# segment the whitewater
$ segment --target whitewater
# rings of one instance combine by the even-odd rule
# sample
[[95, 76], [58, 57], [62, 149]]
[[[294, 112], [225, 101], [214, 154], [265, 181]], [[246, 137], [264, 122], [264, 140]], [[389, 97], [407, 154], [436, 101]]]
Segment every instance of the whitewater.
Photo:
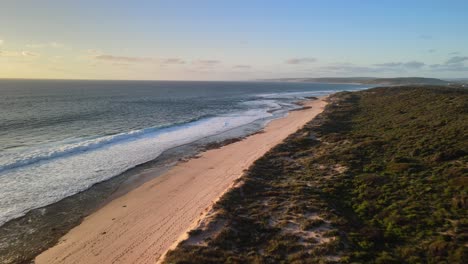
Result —
[[[2, 128], [0, 143], [4, 142], [0, 154], [0, 226], [9, 221], [22, 216], [31, 210], [43, 207], [85, 190], [97, 183], [105, 181], [141, 164], [154, 160], [166, 150], [238, 128], [252, 124], [264, 125], [272, 119], [277, 118], [298, 107], [294, 102], [310, 96], [322, 96], [336, 91], [362, 89], [358, 86], [328, 85], [233, 83], [165, 82], [147, 83], [105, 83], [101, 82], [55, 83], [20, 83], [15, 85], [25, 90], [14, 91], [15, 83], [8, 83], [0, 88], [3, 96], [0, 102]], [[33, 95], [24, 96], [28, 90], [35, 89]], [[9, 114], [4, 111], [16, 111]]]

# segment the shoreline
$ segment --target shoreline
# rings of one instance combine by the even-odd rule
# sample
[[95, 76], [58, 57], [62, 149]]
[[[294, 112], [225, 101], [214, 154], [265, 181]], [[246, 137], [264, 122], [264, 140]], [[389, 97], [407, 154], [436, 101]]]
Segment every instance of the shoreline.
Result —
[[59, 243], [36, 257], [36, 263], [60, 263], [65, 262], [84, 263], [113, 262], [120, 263], [133, 262], [146, 263], [158, 261], [163, 254], [183, 239], [189, 230], [203, 217], [214, 202], [224, 194], [253, 162], [321, 112], [326, 103], [321, 99], [313, 101], [306, 101], [306, 106], [312, 107], [289, 112], [287, 116], [272, 121], [263, 129], [264, 133], [253, 134], [239, 141], [217, 148], [207, 150], [187, 161], [180, 162], [160, 176], [147, 181], [119, 197], [111, 201], [84, 219], [82, 223], [74, 228], [61, 238]]
[[261, 132], [265, 125], [261, 119], [251, 123], [216, 134], [199, 139], [195, 141], [168, 149], [156, 158], [148, 162], [136, 166], [112, 178], [95, 184], [88, 189], [63, 199], [55, 203], [29, 211], [23, 216], [9, 221], [0, 227], [0, 262], [13, 263], [29, 263], [42, 252], [56, 245], [61, 237], [80, 224], [85, 218], [98, 210], [113, 200], [129, 192], [143, 184], [161, 175], [179, 163], [184, 162], [207, 150], [220, 147], [243, 139], [251, 135]]
[[321, 114], [254, 163], [241, 179], [238, 187], [232, 189], [215, 205], [207, 218], [189, 233], [189, 238], [167, 253], [164, 263], [331, 263], [466, 263], [466, 235], [464, 231], [467, 208], [466, 197], [466, 173], [467, 149], [465, 132], [468, 128], [467, 113], [461, 111], [468, 98], [468, 90], [427, 86], [418, 86], [375, 88], [366, 91], [337, 93], [328, 99], [329, 103]]

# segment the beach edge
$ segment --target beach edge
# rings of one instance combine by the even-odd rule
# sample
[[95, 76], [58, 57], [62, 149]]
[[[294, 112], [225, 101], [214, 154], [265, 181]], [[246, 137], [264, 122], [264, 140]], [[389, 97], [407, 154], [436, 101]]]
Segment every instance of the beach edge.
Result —
[[[272, 121], [263, 129], [263, 133], [251, 135], [240, 141], [214, 149], [205, 151], [189, 161], [179, 163], [162, 175], [147, 182], [126, 194], [117, 198], [84, 219], [82, 223], [71, 230], [59, 240], [57, 244], [38, 255], [35, 259], [36, 263], [57, 263], [72, 259], [82, 262], [97, 260], [101, 257], [109, 261], [115, 258], [110, 256], [116, 254], [118, 258], [144, 260], [143, 262], [163, 261], [163, 257], [169, 250], [174, 248], [182, 241], [188, 237], [188, 232], [194, 228], [204, 219], [211, 208], [224, 194], [234, 187], [237, 179], [242, 176], [244, 171], [256, 160], [303, 126], [322, 112], [327, 102], [325, 96], [315, 100], [309, 100], [303, 101], [303, 108], [296, 111], [289, 112], [287, 116]], [[297, 119], [299, 115], [299, 121], [284, 124], [282, 128], [289, 131], [283, 132], [280, 138], [277, 136], [269, 139], [270, 143], [261, 153], [255, 152], [248, 162], [244, 161], [243, 169], [237, 172], [236, 176], [225, 180], [222, 190], [218, 189], [216, 195], [211, 194], [210, 203], [201, 210], [197, 211], [198, 216], [190, 220], [190, 224], [184, 227], [182, 233], [179, 228], [176, 237], [173, 233], [170, 243], [164, 242], [165, 246], [153, 252], [148, 249], [143, 253], [134, 252], [120, 255], [115, 250], [127, 247], [130, 242], [126, 243], [113, 240], [110, 244], [117, 245], [114, 249], [101, 238], [108, 234], [123, 233], [127, 235], [132, 232], [130, 229], [122, 230], [117, 223], [121, 223], [120, 219], [131, 216], [138, 220], [138, 212], [124, 213], [112, 216], [111, 212], [119, 207], [124, 208], [125, 212], [126, 205], [137, 198], [142, 201], [146, 199], [142, 196], [150, 196], [154, 199], [162, 196], [152, 194], [148, 189], [155, 188], [174, 179], [181, 168], [183, 169], [190, 163], [201, 163], [197, 161], [200, 157], [204, 158], [214, 152], [224, 152], [237, 144], [243, 144], [247, 141], [255, 141], [255, 137], [264, 137], [277, 124], [285, 123], [285, 120]], [[101, 249], [91, 254], [85, 252], [88, 246]], [[104, 252], [108, 251], [113, 252], [107, 256]], [[137, 240], [138, 235], [130, 235]], [[144, 241], [148, 242], [152, 239], [148, 238]], [[110, 223], [104, 219], [111, 219]], [[72, 251], [78, 253], [68, 254]], [[146, 209], [140, 206], [143, 211]], [[90, 233], [95, 235], [85, 235]], [[172, 172], [176, 171], [175, 176]], [[116, 204], [124, 204], [119, 206]]]

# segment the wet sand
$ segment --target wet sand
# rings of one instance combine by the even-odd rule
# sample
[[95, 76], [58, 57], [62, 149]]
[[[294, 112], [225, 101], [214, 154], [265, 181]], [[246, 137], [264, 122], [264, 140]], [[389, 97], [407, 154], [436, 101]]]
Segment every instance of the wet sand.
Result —
[[156, 263], [171, 248], [186, 237], [188, 231], [202, 219], [216, 200], [225, 193], [252, 163], [288, 136], [296, 131], [322, 111], [327, 102], [322, 99], [304, 102], [304, 110], [290, 112], [287, 116], [270, 122], [265, 128], [263, 133], [255, 134], [237, 142], [215, 149], [209, 150], [186, 162], [181, 162], [162, 175], [149, 181], [120, 197], [113, 200], [89, 216], [79, 225], [62, 237], [58, 244], [39, 255], [35, 260], [38, 264], [70, 263]]

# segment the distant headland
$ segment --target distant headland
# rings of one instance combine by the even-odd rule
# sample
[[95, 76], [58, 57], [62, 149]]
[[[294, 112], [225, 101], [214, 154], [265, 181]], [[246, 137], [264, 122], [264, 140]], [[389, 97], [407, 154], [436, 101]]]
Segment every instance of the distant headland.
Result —
[[297, 82], [324, 83], [352, 84], [359, 84], [382, 85], [443, 85], [458, 86], [467, 87], [468, 83], [468, 79], [456, 79], [444, 80], [435, 78], [413, 77], [380, 78], [372, 77], [321, 77], [319, 78], [289, 78], [267, 79], [261, 80], [264, 81]]

